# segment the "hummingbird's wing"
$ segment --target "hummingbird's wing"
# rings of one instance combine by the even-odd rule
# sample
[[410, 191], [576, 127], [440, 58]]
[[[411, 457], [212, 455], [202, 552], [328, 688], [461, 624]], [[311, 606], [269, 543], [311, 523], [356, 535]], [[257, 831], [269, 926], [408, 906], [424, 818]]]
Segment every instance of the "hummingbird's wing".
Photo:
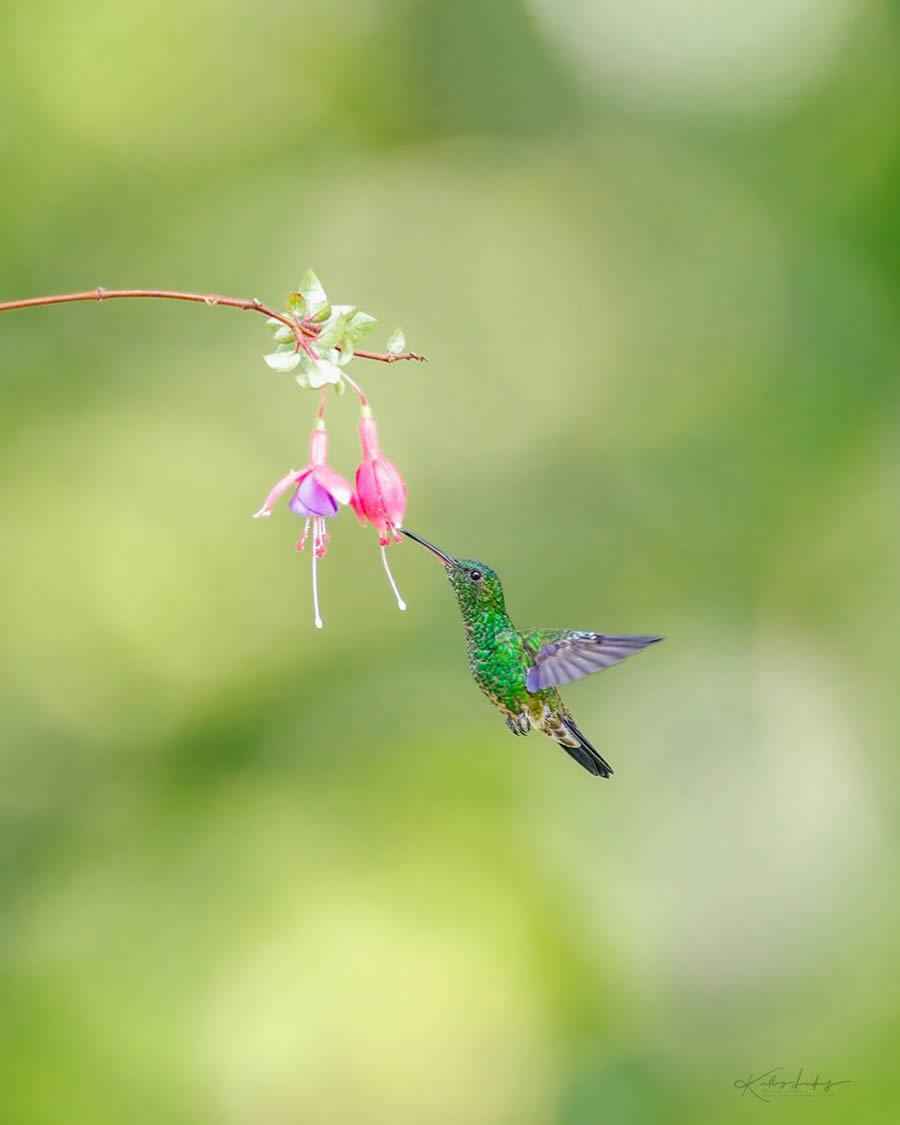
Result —
[[538, 630], [525, 635], [526, 644], [533, 654], [534, 666], [528, 668], [526, 675], [526, 688], [531, 693], [550, 687], [561, 685], [586, 676], [612, 665], [662, 639], [658, 636], [605, 635], [597, 633], [562, 630]]

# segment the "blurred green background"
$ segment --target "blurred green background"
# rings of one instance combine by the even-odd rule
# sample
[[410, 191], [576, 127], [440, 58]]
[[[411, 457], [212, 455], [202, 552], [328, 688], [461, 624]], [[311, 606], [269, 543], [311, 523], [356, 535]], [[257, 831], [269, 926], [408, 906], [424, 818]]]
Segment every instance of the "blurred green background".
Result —
[[[408, 525], [451, 552], [483, 558], [500, 570], [518, 623], [666, 634], [665, 645], [565, 692], [579, 722], [618, 771], [598, 784], [544, 739], [513, 740], [469, 680], [455, 605], [438, 563], [408, 543], [391, 554], [410, 611], [398, 614], [380, 568], [375, 534], [342, 512], [320, 574], [326, 631], [312, 629], [308, 558], [292, 550], [299, 523], [283, 505], [266, 524], [249, 519], [273, 481], [304, 458], [316, 399], [261, 363], [270, 341], [262, 317], [154, 301], [13, 311], [0, 318], [3, 537], [0, 936], [0, 1120], [5, 1123], [579, 1125], [746, 1120], [893, 1122], [898, 1119], [898, 826], [900, 482], [898, 8], [886, 0], [496, 1], [299, 4], [48, 3], [0, 12], [1, 300], [103, 285], [202, 289], [280, 303], [311, 264], [333, 296], [377, 314], [376, 348], [399, 323], [428, 366], [353, 364], [374, 405], [383, 448], [409, 481]], [[733, 1084], [775, 1066], [850, 1083], [831, 1094], [759, 1101]], [[351, 476], [357, 459], [356, 404], [349, 395], [328, 408], [334, 465]]]

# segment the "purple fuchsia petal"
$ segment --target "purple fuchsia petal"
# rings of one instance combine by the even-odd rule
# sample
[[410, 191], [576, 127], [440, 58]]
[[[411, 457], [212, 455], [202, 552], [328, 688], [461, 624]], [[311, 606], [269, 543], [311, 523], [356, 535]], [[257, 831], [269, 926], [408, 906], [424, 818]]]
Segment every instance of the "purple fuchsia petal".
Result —
[[[289, 509], [295, 514], [303, 518], [309, 519], [314, 517], [318, 514], [305, 507], [299, 497], [299, 488], [294, 494], [288, 503]], [[298, 543], [298, 550], [303, 549]]]
[[290, 510], [299, 516], [307, 518], [321, 516], [330, 518], [337, 514], [338, 504], [331, 492], [320, 484], [314, 472], [310, 471], [301, 479], [295, 492], [289, 503]]

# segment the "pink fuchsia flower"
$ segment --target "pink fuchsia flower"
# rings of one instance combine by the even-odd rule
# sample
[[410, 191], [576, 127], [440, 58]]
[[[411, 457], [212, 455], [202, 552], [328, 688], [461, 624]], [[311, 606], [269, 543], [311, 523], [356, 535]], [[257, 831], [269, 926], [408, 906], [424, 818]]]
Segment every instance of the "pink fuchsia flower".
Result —
[[397, 469], [381, 453], [378, 443], [376, 426], [368, 407], [365, 406], [359, 429], [362, 448], [362, 460], [356, 472], [356, 493], [350, 502], [363, 524], [367, 519], [379, 532], [379, 539], [382, 546], [388, 545], [392, 537], [398, 543], [402, 539], [398, 533], [405, 512], [407, 493], [404, 481]]
[[269, 518], [274, 503], [292, 486], [296, 486], [288, 505], [292, 512], [305, 519], [305, 524], [297, 545], [297, 551], [303, 551], [311, 525], [313, 530], [312, 579], [315, 626], [322, 629], [323, 624], [319, 610], [317, 582], [317, 560], [325, 555], [327, 542], [330, 538], [325, 529], [325, 520], [336, 516], [340, 505], [349, 503], [353, 497], [353, 489], [349, 482], [327, 464], [327, 434], [323, 420], [319, 418], [310, 438], [310, 462], [301, 471], [292, 470], [276, 483], [266, 498], [262, 507], [254, 514], [254, 518]]
[[364, 405], [359, 429], [362, 449], [362, 459], [355, 476], [356, 491], [350, 502], [363, 525], [367, 520], [378, 530], [383, 564], [400, 609], [405, 611], [406, 605], [400, 595], [388, 564], [385, 548], [391, 541], [401, 542], [400, 530], [405, 512], [407, 493], [405, 482], [397, 469], [382, 455], [378, 443], [376, 426], [369, 407]]

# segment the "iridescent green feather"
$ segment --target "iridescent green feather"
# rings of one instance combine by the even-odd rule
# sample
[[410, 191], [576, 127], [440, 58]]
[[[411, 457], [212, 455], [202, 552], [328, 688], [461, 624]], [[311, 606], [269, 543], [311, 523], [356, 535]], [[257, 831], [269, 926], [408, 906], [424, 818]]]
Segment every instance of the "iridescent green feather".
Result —
[[587, 675], [620, 660], [661, 638], [609, 635], [561, 629], [516, 630], [506, 612], [501, 581], [493, 569], [477, 560], [453, 558], [406, 529], [403, 533], [425, 546], [443, 560], [463, 617], [470, 670], [479, 687], [506, 718], [512, 734], [526, 734], [533, 727], [553, 739], [592, 774], [609, 778], [613, 770], [579, 730], [557, 690], [557, 685]]

